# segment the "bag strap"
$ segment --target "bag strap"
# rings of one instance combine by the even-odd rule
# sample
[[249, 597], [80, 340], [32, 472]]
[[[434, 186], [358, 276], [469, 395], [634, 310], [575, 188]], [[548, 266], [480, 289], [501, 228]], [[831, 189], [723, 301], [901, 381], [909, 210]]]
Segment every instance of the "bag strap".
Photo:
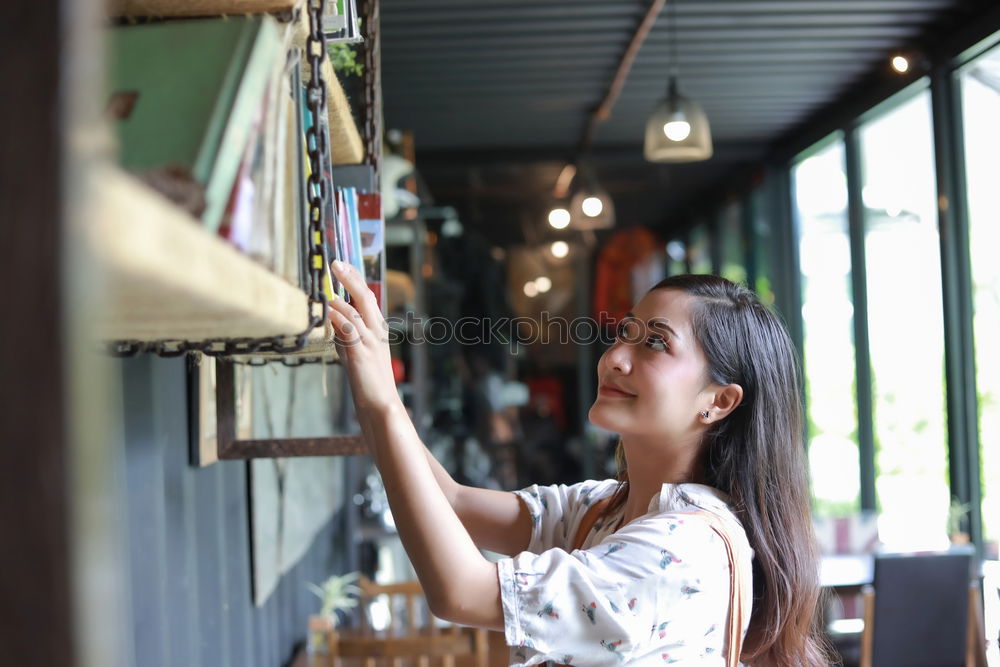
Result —
[[587, 537], [593, 528], [598, 518], [611, 501], [610, 496], [594, 502], [588, 509], [584, 515], [579, 525], [573, 541], [571, 551], [581, 549]]
[[749, 600], [744, 594], [743, 584], [745, 575], [743, 571], [742, 561], [739, 557], [740, 553], [740, 543], [731, 539], [729, 532], [723, 519], [719, 516], [706, 510], [693, 513], [704, 519], [722, 540], [725, 546], [729, 563], [730, 581], [730, 602], [728, 619], [727, 623], [728, 649], [727, 667], [738, 667], [742, 651], [743, 635], [742, 630], [745, 619], [749, 617], [751, 610], [748, 605]]

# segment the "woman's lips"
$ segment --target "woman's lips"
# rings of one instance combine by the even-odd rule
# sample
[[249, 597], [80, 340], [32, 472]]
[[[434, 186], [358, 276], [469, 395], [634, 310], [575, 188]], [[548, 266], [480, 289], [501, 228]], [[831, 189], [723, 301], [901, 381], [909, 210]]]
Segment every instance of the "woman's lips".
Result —
[[599, 389], [599, 395], [608, 397], [631, 398], [635, 396], [635, 395], [607, 385], [602, 385]]

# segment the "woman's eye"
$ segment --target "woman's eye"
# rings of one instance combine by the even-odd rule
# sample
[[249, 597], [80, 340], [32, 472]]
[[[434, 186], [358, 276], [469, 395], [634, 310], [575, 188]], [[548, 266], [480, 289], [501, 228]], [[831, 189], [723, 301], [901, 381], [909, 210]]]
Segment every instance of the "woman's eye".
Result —
[[617, 342], [628, 343], [633, 343], [639, 340], [637, 336], [638, 332], [636, 323], [630, 319], [625, 319], [617, 324], [616, 329], [616, 336]]
[[669, 343], [664, 338], [657, 336], [652, 336], [646, 339], [646, 345], [652, 349], [659, 351], [669, 351]]

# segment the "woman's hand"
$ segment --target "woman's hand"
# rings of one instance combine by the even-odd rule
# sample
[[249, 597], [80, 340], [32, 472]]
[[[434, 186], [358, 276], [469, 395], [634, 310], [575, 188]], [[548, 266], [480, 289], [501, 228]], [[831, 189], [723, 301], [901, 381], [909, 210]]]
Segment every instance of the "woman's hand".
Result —
[[351, 304], [342, 299], [335, 299], [330, 302], [329, 318], [335, 333], [335, 341], [339, 355], [347, 371], [356, 410], [359, 415], [373, 411], [387, 410], [400, 404], [400, 399], [395, 385], [388, 342], [388, 328], [374, 295], [356, 268], [340, 261], [334, 261], [331, 266], [333, 273], [351, 296]]

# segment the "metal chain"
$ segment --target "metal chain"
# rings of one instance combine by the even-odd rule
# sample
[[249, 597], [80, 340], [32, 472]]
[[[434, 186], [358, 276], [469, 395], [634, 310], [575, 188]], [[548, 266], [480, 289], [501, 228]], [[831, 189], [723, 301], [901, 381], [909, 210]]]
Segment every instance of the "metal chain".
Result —
[[[322, 28], [322, 17], [326, 0], [309, 0], [307, 8], [309, 15], [309, 33], [306, 56], [310, 66], [310, 77], [306, 87], [308, 107], [312, 115], [313, 123], [306, 133], [306, 146], [311, 172], [307, 184], [309, 210], [308, 219], [308, 237], [304, 242], [309, 252], [310, 291], [308, 297], [309, 322], [305, 331], [293, 336], [276, 336], [268, 338], [213, 339], [201, 341], [168, 340], [150, 341], [125, 340], [108, 343], [106, 350], [113, 357], [128, 357], [147, 352], [166, 357], [177, 357], [189, 352], [199, 352], [211, 356], [249, 355], [266, 353], [287, 354], [296, 352], [305, 347], [308, 335], [313, 329], [322, 324], [326, 316], [328, 305], [322, 286], [324, 266], [322, 241], [324, 232], [322, 219], [324, 202], [329, 195], [324, 179], [324, 155], [329, 156], [329, 136], [320, 120], [326, 113], [327, 85], [322, 75], [322, 64], [326, 49], [326, 40]], [[323, 362], [322, 357], [282, 358], [281, 362], [289, 366]], [[247, 362], [253, 365], [262, 365], [270, 359], [258, 359]]]
[[376, 191], [380, 189], [382, 142], [381, 110], [382, 106], [381, 92], [380, 33], [380, 13], [378, 0], [364, 0], [362, 10], [364, 65], [363, 73], [364, 79], [364, 110], [365, 114], [363, 132], [365, 147], [365, 161], [373, 167]]

